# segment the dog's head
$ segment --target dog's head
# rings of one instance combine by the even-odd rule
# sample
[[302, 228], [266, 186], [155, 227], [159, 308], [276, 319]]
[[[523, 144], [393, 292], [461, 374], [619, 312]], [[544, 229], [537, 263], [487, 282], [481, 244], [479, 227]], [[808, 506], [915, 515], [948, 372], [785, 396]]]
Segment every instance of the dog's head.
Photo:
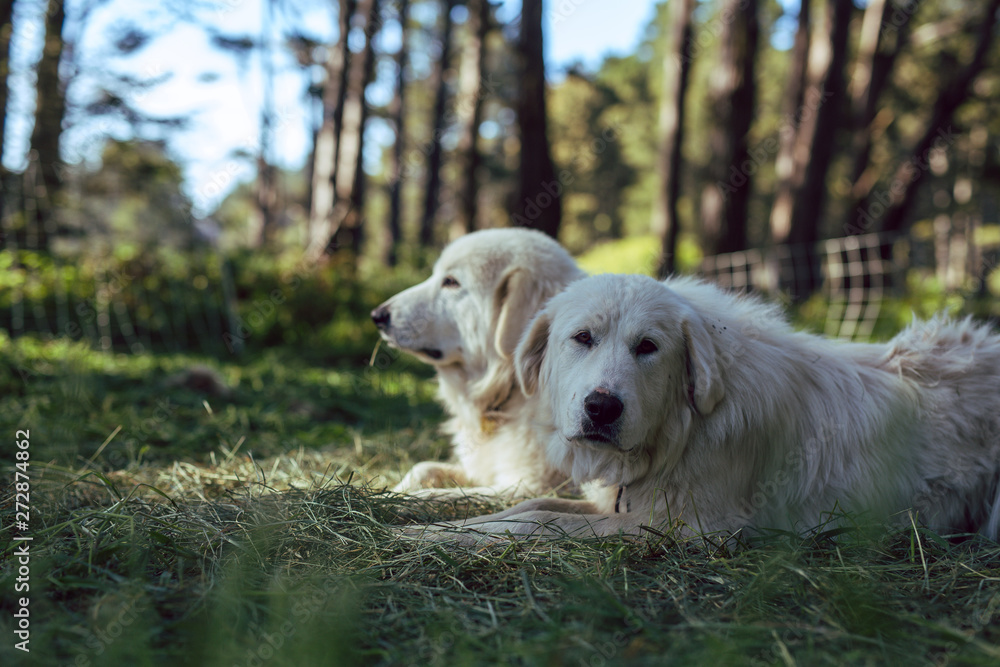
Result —
[[565, 285], [583, 275], [567, 252], [555, 241], [542, 233], [525, 229], [481, 230], [462, 237], [447, 246], [436, 263], [429, 279], [394, 296], [372, 312], [372, 318], [385, 341], [439, 368], [459, 366], [472, 381], [473, 399], [487, 407], [503, 399], [515, 384], [512, 365], [513, 356], [518, 340], [532, 317], [550, 297], [562, 290]]
[[[581, 460], [595, 461], [593, 453], [608, 454], [623, 460], [656, 458], [659, 466], [672, 466], [681, 457], [685, 434], [694, 414], [708, 415], [725, 395], [710, 329], [691, 305], [661, 283], [644, 276], [601, 275], [577, 281], [549, 302], [533, 321], [516, 352], [515, 369], [523, 391], [529, 397], [541, 388], [541, 399], [551, 407], [554, 427], [565, 450], [575, 478], [604, 473], [576, 469]], [[665, 421], [672, 421], [674, 428], [663, 429]], [[616, 478], [609, 483], [630, 482]]]

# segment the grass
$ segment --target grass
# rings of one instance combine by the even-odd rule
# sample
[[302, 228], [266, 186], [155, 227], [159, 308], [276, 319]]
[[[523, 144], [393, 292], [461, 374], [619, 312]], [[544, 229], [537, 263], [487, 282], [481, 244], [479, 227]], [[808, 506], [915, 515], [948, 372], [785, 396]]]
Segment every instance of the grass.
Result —
[[[32, 459], [74, 466], [92, 462], [102, 469], [116, 469], [171, 462], [179, 458], [205, 463], [238, 451], [266, 457], [302, 448], [315, 449], [331, 443], [351, 442], [356, 457], [388, 467], [410, 463], [408, 456], [438, 456], [448, 444], [434, 433], [433, 424], [441, 419], [441, 410], [433, 401], [434, 387], [427, 367], [393, 350], [379, 348], [375, 367], [368, 366], [369, 358], [346, 358], [337, 366], [315, 364], [287, 347], [236, 360], [204, 360], [185, 355], [134, 355], [93, 353], [85, 344], [61, 340], [41, 341], [27, 336], [11, 341], [0, 332], [0, 430], [11, 433], [18, 428], [32, 428]], [[216, 386], [198, 386], [206, 374]], [[96, 455], [105, 438], [112, 440]]]
[[[398, 540], [391, 526], [480, 513], [493, 507], [414, 501], [385, 491], [415, 460], [445, 457], [448, 443], [435, 430], [441, 416], [427, 369], [405, 357], [379, 349], [373, 371], [367, 356], [349, 355], [336, 363], [319, 363], [288, 347], [257, 353], [237, 362], [176, 355], [116, 355], [97, 353], [80, 344], [24, 338], [0, 340], [0, 433], [31, 428], [31, 654], [13, 649], [16, 567], [12, 542], [4, 545], [0, 575], [0, 661], [4, 664], [390, 665], [519, 664], [588, 665], [633, 664], [917, 664], [994, 665], [1000, 662], [1000, 545], [975, 538], [949, 541], [918, 527], [803, 537], [777, 534], [750, 549], [660, 537], [507, 543], [474, 550]], [[4, 530], [14, 521], [14, 488], [7, 485], [0, 499]], [[12, 447], [5, 447], [4, 484], [13, 480]]]

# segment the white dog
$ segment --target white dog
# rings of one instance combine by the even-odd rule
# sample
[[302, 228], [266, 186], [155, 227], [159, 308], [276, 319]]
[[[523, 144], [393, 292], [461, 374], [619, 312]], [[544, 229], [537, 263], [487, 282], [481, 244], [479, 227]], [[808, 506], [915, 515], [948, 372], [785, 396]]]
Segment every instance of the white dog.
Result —
[[422, 488], [465, 487], [463, 493], [496, 494], [527, 497], [551, 491], [567, 479], [545, 461], [544, 447], [528, 417], [530, 411], [516, 381], [513, 363], [514, 349], [528, 323], [549, 298], [563, 290], [568, 283], [585, 275], [559, 243], [539, 232], [525, 229], [497, 229], [474, 232], [458, 239], [445, 248], [428, 280], [396, 295], [374, 310], [371, 315], [385, 341], [435, 366], [439, 384], [438, 395], [451, 417], [444, 429], [453, 436], [455, 463], [423, 462], [416, 465], [393, 490], [409, 493]]
[[586, 502], [554, 498], [530, 500], [498, 514], [466, 520], [462, 534], [450, 526], [429, 526], [430, 537], [475, 542], [478, 534], [553, 535], [640, 534], [645, 524], [659, 531], [672, 527], [687, 535], [773, 528], [801, 531], [829, 524], [834, 510], [880, 519], [910, 520], [907, 509], [921, 522], [942, 533], [978, 532], [997, 540], [1000, 517], [1000, 337], [968, 319], [956, 323], [943, 318], [913, 324], [887, 344], [856, 344], [833, 341], [791, 330], [777, 309], [752, 298], [740, 298], [693, 279], [675, 279], [660, 283], [646, 277], [604, 275], [574, 282], [539, 313], [516, 351], [516, 367], [525, 395], [538, 394], [534, 422], [543, 430], [550, 460], [579, 484], [590, 482]]

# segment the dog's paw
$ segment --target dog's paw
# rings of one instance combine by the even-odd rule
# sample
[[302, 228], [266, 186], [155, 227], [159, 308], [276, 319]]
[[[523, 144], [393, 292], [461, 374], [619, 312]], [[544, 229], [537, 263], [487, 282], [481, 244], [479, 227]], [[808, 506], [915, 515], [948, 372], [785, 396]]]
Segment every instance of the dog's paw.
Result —
[[443, 523], [411, 525], [395, 527], [393, 531], [399, 539], [404, 541], [445, 543], [463, 546], [480, 546], [510, 541], [508, 536], [487, 530], [488, 524], [472, 527], [464, 526], [460, 523], [441, 522]]
[[455, 464], [430, 461], [424, 461], [413, 466], [392, 490], [397, 493], [413, 494], [423, 489], [431, 489], [455, 486], [469, 486], [469, 482], [466, 477], [462, 468]]

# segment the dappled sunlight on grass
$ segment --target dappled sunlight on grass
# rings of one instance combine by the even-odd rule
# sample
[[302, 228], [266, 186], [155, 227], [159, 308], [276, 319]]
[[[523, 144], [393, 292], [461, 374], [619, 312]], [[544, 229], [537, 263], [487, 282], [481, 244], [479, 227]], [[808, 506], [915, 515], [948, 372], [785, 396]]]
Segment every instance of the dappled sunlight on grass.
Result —
[[264, 458], [302, 449], [359, 450], [359, 442], [379, 443], [386, 466], [404, 466], [408, 460], [441, 453], [443, 446], [435, 430], [443, 415], [433, 399], [435, 387], [427, 367], [397, 353], [384, 369], [348, 366], [338, 368], [312, 365], [286, 350], [263, 352], [239, 362], [204, 359], [186, 355], [110, 354], [92, 351], [87, 345], [59, 340], [45, 342], [27, 336], [6, 342], [0, 354], [0, 428], [33, 428], [33, 457], [71, 467], [87, 462], [106, 470], [184, 459], [204, 463], [237, 449]]

